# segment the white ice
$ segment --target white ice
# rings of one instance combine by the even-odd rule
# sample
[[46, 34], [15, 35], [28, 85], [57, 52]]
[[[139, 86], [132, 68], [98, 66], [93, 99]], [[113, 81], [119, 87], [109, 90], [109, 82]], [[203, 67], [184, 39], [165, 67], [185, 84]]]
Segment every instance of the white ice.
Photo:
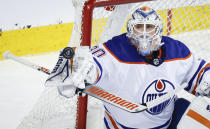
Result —
[[[0, 61], [0, 129], [16, 129], [18, 125], [21, 121], [25, 115], [27, 115], [44, 89], [44, 83], [48, 76], [47, 74], [43, 73], [40, 72], [18, 63], [11, 60], [5, 59], [7, 60]], [[33, 56], [28, 56], [22, 57], [22, 58], [43, 66], [47, 68], [52, 69], [54, 66], [57, 60], [58, 53], [56, 51], [55, 53], [45, 54]]]

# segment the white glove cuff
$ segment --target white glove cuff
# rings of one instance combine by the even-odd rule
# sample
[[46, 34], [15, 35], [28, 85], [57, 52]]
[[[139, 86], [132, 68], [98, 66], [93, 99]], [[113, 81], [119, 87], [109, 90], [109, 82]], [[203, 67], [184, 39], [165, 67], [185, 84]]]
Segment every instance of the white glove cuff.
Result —
[[196, 92], [200, 94], [201, 96], [205, 96], [210, 97], [210, 71], [207, 71], [203, 77], [197, 89], [196, 88]]

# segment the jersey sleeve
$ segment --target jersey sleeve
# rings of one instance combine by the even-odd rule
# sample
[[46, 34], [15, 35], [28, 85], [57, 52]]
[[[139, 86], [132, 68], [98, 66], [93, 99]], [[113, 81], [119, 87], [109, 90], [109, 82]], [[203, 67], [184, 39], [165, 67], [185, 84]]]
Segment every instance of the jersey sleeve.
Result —
[[[162, 40], [167, 43], [165, 44], [166, 48], [166, 55], [165, 62], [176, 61], [176, 60], [180, 63], [179, 66], [180, 68], [176, 69], [177, 73], [181, 73], [183, 74], [178, 74], [178, 79], [181, 85], [184, 83], [187, 83], [187, 87], [184, 89], [187, 91], [195, 95], [196, 95], [196, 88], [200, 85], [198, 84], [202, 81], [203, 77], [207, 72], [210, 68], [210, 64], [204, 60], [199, 57], [195, 56], [195, 54], [191, 52], [187, 46], [183, 43], [181, 41], [175, 40], [169, 37], [163, 36]], [[180, 79], [182, 80], [179, 80]]]
[[203, 76], [205, 75], [208, 70], [210, 70], [210, 63], [209, 63], [202, 59], [198, 57], [193, 54], [192, 54], [190, 58], [187, 61], [186, 66], [185, 64], [187, 71], [187, 72], [185, 76], [184, 81], [187, 82], [187, 88], [186, 86], [185, 90], [195, 95], [197, 95], [196, 92], [196, 90], [202, 80]]
[[108, 70], [109, 68], [107, 64], [111, 64], [111, 60], [107, 58], [109, 58], [110, 57], [106, 55], [108, 54], [107, 52], [103, 45], [104, 44], [100, 44], [98, 45], [97, 45], [91, 48], [91, 52], [93, 56], [93, 58], [97, 66], [97, 79], [95, 83], [95, 84], [99, 85], [99, 83], [103, 83], [108, 77]]

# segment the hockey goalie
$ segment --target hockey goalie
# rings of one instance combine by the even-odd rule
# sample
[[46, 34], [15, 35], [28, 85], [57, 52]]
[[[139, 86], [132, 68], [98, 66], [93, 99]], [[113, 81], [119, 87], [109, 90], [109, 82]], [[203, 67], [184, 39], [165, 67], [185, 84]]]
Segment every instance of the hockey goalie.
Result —
[[[131, 113], [123, 110], [117, 107], [104, 102], [105, 113], [104, 120], [104, 129], [177, 129], [210, 129], [210, 72], [210, 64], [204, 60], [196, 57], [188, 48], [185, 44], [179, 41], [163, 35], [163, 24], [160, 17], [155, 10], [145, 6], [139, 8], [133, 12], [131, 17], [127, 23], [127, 32], [119, 35], [117, 35], [104, 43], [98, 44], [90, 49], [87, 47], [77, 47], [72, 60], [65, 58], [61, 51], [58, 63], [50, 75], [46, 82], [46, 86], [56, 85], [59, 93], [63, 96], [69, 98], [73, 97], [76, 93], [77, 89], [84, 89], [86, 84], [93, 84], [97, 87], [102, 88], [107, 91], [115, 94], [132, 102], [140, 104], [154, 100], [178, 88], [182, 85], [187, 84], [184, 90], [194, 95], [193, 99], [189, 100], [182, 98], [177, 98], [176, 95], [153, 107], [144, 111], [137, 113]], [[109, 99], [115, 101], [114, 99], [110, 97]]]

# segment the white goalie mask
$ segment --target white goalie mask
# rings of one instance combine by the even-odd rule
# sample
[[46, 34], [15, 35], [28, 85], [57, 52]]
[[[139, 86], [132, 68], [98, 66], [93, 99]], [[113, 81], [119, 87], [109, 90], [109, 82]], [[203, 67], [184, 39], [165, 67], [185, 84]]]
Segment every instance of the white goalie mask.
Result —
[[143, 56], [147, 56], [151, 54], [151, 52], [158, 50], [163, 44], [162, 42], [161, 44], [161, 40], [163, 29], [163, 24], [161, 21], [160, 17], [157, 13], [157, 12], [152, 9], [148, 7], [143, 7], [136, 10], [135, 11], [130, 18], [127, 23], [127, 36], [131, 41], [137, 48], [140, 55], [141, 54]]

